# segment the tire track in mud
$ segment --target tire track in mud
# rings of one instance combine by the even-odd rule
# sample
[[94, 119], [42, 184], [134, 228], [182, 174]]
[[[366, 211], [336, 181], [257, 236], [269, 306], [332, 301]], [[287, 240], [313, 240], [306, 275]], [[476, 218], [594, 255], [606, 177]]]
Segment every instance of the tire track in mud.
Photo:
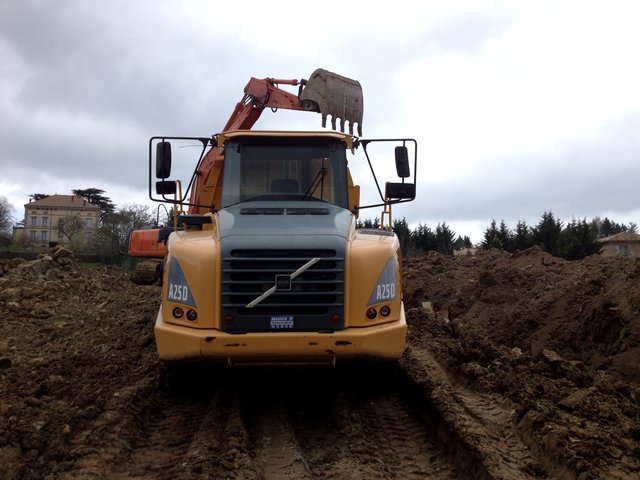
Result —
[[221, 377], [216, 391], [200, 396], [173, 396], [165, 389], [151, 383], [121, 389], [116, 398], [128, 406], [125, 412], [107, 408], [77, 440], [79, 447], [74, 453], [75, 463], [64, 479], [194, 479], [221, 478], [241, 480], [322, 479], [446, 479], [467, 478], [471, 470], [476, 478], [491, 478], [476, 461], [475, 450], [462, 441], [458, 443], [441, 424], [433, 421], [437, 413], [425, 414], [423, 399], [400, 369], [369, 366], [339, 368], [335, 370], [239, 369]]
[[108, 407], [73, 441], [78, 445], [71, 453], [76, 460], [65, 479], [90, 478], [129, 479], [173, 479], [178, 478], [180, 464], [179, 460], [189, 453], [189, 449], [203, 426], [217, 423], [208, 421], [208, 415], [220, 412], [219, 408], [212, 408], [212, 399], [192, 398], [172, 398], [155, 385], [144, 384], [125, 387], [115, 394], [118, 406]]
[[245, 417], [252, 444], [252, 452], [259, 465], [260, 478], [271, 479], [298, 478], [329, 479], [340, 478], [361, 479], [421, 479], [425, 478], [446, 479], [457, 478], [454, 467], [446, 462], [442, 452], [430, 438], [428, 429], [420, 417], [416, 416], [409, 404], [398, 391], [395, 370], [368, 367], [327, 372], [302, 373], [282, 376], [262, 377], [256, 384], [255, 378], [242, 378], [241, 387]]
[[182, 460], [192, 451], [191, 447], [195, 439], [203, 429], [203, 425], [211, 423], [207, 421], [207, 412], [214, 412], [209, 401], [205, 400], [196, 401], [188, 399], [171, 399], [153, 407], [158, 410], [155, 415], [146, 420], [139, 428], [139, 435], [130, 441], [131, 449], [127, 458], [119, 465], [115, 465], [111, 478], [118, 479], [156, 478], [162, 480], [176, 479], [181, 472]]
[[450, 450], [448, 456], [454, 458], [467, 459], [467, 468], [470, 474], [475, 465], [476, 471], [474, 478], [515, 479], [547, 478], [539, 460], [533, 456], [531, 451], [522, 439], [518, 436], [516, 427], [513, 421], [514, 407], [508, 399], [492, 394], [473, 392], [452, 381], [429, 350], [414, 345], [408, 347], [400, 364], [406, 377], [406, 386], [425, 420], [438, 431], [438, 436]]

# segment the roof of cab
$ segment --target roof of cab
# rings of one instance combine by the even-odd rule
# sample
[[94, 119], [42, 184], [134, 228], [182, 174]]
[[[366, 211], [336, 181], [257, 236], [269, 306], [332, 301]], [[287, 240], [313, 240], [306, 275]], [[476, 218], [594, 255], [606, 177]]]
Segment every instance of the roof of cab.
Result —
[[299, 131], [278, 131], [256, 130], [232, 130], [217, 134], [217, 141], [218, 147], [222, 147], [226, 141], [234, 138], [245, 137], [278, 137], [301, 138], [307, 137], [314, 138], [332, 138], [344, 142], [348, 148], [353, 148], [353, 136], [338, 132]]

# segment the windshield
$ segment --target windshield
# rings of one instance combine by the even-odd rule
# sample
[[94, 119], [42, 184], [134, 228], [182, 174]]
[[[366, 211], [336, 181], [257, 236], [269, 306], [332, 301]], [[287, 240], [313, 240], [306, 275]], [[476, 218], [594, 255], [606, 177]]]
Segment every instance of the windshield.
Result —
[[347, 209], [346, 149], [340, 142], [311, 144], [308, 139], [303, 143], [299, 141], [292, 143], [250, 143], [228, 142], [225, 148], [225, 158], [223, 170], [222, 208], [245, 201], [325, 201]]

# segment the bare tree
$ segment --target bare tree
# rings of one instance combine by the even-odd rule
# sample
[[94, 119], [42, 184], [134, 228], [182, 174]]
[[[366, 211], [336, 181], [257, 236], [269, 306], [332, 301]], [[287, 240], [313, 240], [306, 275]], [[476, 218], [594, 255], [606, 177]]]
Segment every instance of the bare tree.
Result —
[[109, 253], [113, 254], [126, 253], [128, 249], [128, 242], [129, 236], [132, 231], [146, 228], [153, 226], [155, 222], [155, 218], [149, 211], [149, 207], [144, 205], [135, 204], [127, 205], [106, 217], [98, 230], [95, 240], [95, 249], [103, 253]]
[[5, 196], [0, 196], [0, 237], [3, 237], [5, 240], [11, 238], [12, 234], [12, 229], [14, 222], [13, 215], [14, 207], [8, 200]]
[[84, 229], [84, 225], [82, 219], [77, 215], [69, 215], [62, 218], [58, 221], [58, 232], [62, 234], [70, 241], [74, 235]]

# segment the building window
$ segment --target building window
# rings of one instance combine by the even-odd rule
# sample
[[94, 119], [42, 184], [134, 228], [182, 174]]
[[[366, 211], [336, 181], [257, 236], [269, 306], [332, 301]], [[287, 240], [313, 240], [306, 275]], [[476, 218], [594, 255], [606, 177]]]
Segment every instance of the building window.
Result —
[[37, 226], [37, 217], [33, 216], [32, 218], [31, 216], [31, 226]]
[[625, 256], [629, 256], [629, 246], [625, 244], [621, 245], [618, 245], [618, 255]]
[[48, 232], [46, 231], [41, 231], [40, 234], [40, 238], [42, 241], [46, 241], [48, 237]]
[[42, 226], [47, 226], [48, 224], [48, 217], [42, 217]]
[[92, 228], [93, 226], [93, 220], [91, 218], [87, 218], [85, 222], [85, 223], [86, 228]]
[[29, 231], [29, 235], [31, 240], [35, 240], [36, 238], [36, 233], [38, 232], [34, 231]]

